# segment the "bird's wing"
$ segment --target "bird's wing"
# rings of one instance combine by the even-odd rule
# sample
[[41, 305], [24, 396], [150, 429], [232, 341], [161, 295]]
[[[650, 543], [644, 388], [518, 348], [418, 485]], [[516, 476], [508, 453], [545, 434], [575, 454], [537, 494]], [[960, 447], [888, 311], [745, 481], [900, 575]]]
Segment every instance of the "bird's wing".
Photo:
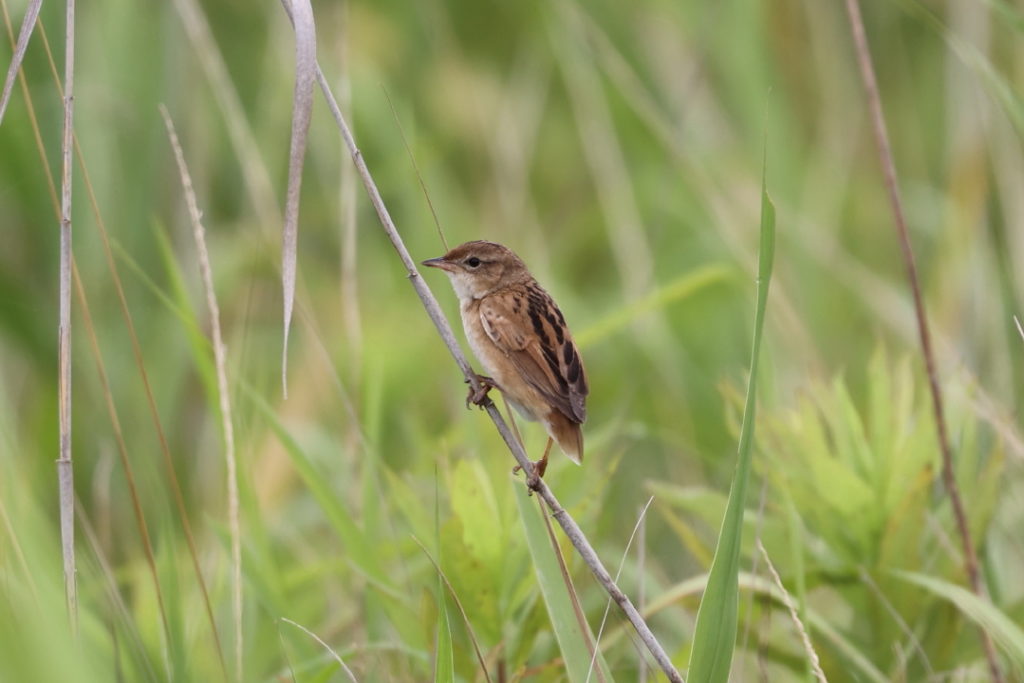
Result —
[[589, 391], [582, 361], [561, 312], [547, 293], [535, 284], [524, 288], [508, 289], [483, 298], [479, 308], [483, 327], [489, 337], [510, 359], [527, 382], [568, 418], [578, 423], [584, 422], [586, 416], [585, 399]]

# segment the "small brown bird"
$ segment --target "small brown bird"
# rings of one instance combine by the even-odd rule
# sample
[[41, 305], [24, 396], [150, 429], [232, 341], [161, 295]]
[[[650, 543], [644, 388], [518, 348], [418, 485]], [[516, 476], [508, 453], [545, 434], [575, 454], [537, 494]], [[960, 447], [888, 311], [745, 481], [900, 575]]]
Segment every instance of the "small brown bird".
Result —
[[518, 256], [503, 245], [486, 241], [471, 241], [456, 247], [443, 256], [424, 261], [423, 265], [439, 268], [446, 272], [459, 299], [464, 330], [474, 353], [491, 377], [482, 377], [485, 389], [476, 396], [471, 390], [470, 400], [482, 405], [490, 385], [498, 388], [521, 416], [530, 421], [539, 421], [545, 426], [549, 439], [542, 458], [534, 464], [534, 475], [543, 478], [552, 439], [571, 460], [580, 465], [583, 457], [583, 438], [581, 426], [586, 416], [585, 399], [589, 392], [582, 360], [561, 312], [548, 293], [541, 288]]

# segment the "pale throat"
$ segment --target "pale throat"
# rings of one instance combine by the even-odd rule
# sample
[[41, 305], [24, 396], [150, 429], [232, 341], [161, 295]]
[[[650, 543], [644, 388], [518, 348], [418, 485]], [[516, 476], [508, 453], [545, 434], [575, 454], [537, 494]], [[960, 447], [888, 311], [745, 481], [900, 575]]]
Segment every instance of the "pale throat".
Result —
[[460, 302], [468, 303], [483, 296], [487, 292], [479, 292], [472, 278], [462, 272], [450, 272], [448, 274], [454, 290]]

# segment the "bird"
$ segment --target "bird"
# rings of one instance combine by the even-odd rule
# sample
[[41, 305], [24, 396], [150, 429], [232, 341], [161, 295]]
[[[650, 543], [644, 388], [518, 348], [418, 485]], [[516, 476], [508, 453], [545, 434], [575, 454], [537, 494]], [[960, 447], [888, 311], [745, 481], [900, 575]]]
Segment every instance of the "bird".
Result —
[[459, 300], [464, 331], [472, 351], [489, 376], [480, 376], [481, 390], [471, 391], [467, 401], [483, 406], [489, 390], [495, 386], [524, 420], [541, 422], [549, 436], [543, 456], [533, 463], [533, 472], [528, 474], [534, 482], [545, 475], [552, 440], [576, 464], [583, 464], [583, 435], [581, 427], [586, 418], [586, 398], [590, 391], [582, 359], [561, 311], [550, 295], [540, 286], [521, 259], [509, 248], [494, 242], [479, 240], [458, 245], [443, 256], [426, 260], [421, 264], [445, 271]]

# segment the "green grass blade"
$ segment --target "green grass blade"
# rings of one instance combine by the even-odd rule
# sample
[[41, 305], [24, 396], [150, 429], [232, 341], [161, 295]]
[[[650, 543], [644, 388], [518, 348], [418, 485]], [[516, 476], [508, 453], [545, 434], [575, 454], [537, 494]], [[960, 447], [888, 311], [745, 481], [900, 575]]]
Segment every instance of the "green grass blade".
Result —
[[438, 617], [436, 641], [436, 653], [434, 675], [434, 683], [454, 683], [454, 663], [452, 637], [443, 584], [439, 575], [437, 583]]
[[[592, 634], [584, 634], [574, 614], [574, 610], [545, 527], [532, 498], [528, 496], [525, 487], [516, 484], [514, 493], [526, 534], [526, 538], [542, 595], [565, 665], [566, 675], [571, 683], [585, 683], [590, 666], [591, 654], [587, 644], [587, 638], [594, 642]], [[604, 675], [606, 681], [613, 681], [599, 652], [597, 663]], [[599, 680], [596, 670], [591, 678], [592, 682]]]
[[581, 332], [576, 338], [579, 347], [584, 348], [604, 340], [626, 328], [637, 319], [695, 295], [713, 285], [728, 282], [735, 275], [734, 270], [723, 264], [710, 264], [686, 273], [664, 285], [658, 287], [649, 294], [614, 311]]
[[1017, 670], [1024, 671], [1024, 630], [1003, 612], [986, 600], [982, 599], [963, 587], [935, 577], [913, 572], [895, 571], [893, 575], [921, 587], [951, 602], [966, 616], [987, 632], [1014, 664]]
[[698, 610], [688, 675], [690, 680], [712, 683], [728, 679], [738, 625], [738, 578], [743, 518], [743, 509], [751, 467], [755, 413], [756, 381], [760, 347], [774, 252], [775, 214], [773, 205], [767, 193], [763, 178], [760, 235], [760, 246], [755, 319], [749, 381], [740, 436], [738, 463], [707, 585]]

